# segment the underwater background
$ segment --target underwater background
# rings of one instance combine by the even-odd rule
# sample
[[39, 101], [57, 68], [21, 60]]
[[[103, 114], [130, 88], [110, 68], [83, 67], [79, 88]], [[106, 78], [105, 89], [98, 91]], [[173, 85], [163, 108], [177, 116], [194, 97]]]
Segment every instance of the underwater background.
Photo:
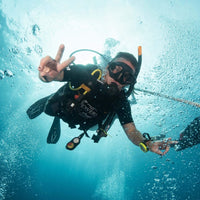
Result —
[[[166, 200], [200, 200], [200, 144], [177, 153], [173, 148], [164, 158], [152, 153], [144, 153], [128, 140], [117, 119], [109, 131], [109, 136], [101, 140], [97, 145], [91, 140], [85, 137], [75, 151], [67, 151], [64, 145], [74, 137], [80, 134], [80, 130], [72, 129], [62, 122], [62, 133], [59, 142], [54, 145], [47, 144], [46, 140], [53, 118], [44, 114], [35, 119], [30, 120], [25, 113], [29, 106], [37, 100], [55, 92], [63, 83], [53, 83], [45, 84], [39, 80], [37, 68], [42, 57], [48, 55], [55, 57], [59, 44], [63, 43], [66, 47], [63, 60], [67, 59], [72, 51], [79, 49], [86, 48], [95, 50], [113, 57], [119, 51], [125, 51], [130, 52], [137, 56], [137, 46], [141, 45], [143, 49], [143, 61], [136, 88], [143, 89], [195, 102], [200, 103], [200, 14], [199, 10], [200, 4], [199, 0], [168, 0], [164, 1], [156, 0], [111, 0], [107, 1], [87, 0], [83, 1], [56, 0], [31, 1], [21, 0], [0, 0], [0, 144], [0, 200], [15, 200], [131, 200], [161, 199]], [[135, 95], [136, 102], [130, 98], [133, 117], [137, 128], [142, 132], [149, 132], [152, 136], [165, 133], [167, 137], [178, 139], [180, 132], [200, 113], [197, 107], [137, 91]], [[78, 63], [85, 63], [92, 62], [93, 54], [84, 52], [76, 55]], [[94, 134], [89, 131], [89, 135]]]

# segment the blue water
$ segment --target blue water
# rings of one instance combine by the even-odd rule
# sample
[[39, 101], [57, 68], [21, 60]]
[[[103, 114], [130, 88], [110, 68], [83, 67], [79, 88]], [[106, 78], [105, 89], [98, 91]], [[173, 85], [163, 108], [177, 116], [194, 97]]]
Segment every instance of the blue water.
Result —
[[[83, 138], [81, 145], [71, 153], [65, 149], [65, 143], [81, 133], [77, 130], [70, 130], [66, 124], [62, 123], [62, 135], [57, 145], [47, 145], [46, 138], [52, 122], [52, 117], [43, 114], [34, 120], [28, 119], [25, 112], [28, 107], [38, 99], [56, 91], [62, 85], [58, 83], [43, 84], [38, 78], [37, 67], [42, 57], [46, 55], [54, 56], [60, 43], [64, 43], [67, 47], [63, 58], [67, 58], [72, 51], [82, 48], [88, 48], [103, 52], [109, 51], [106, 41], [114, 41], [115, 45], [110, 49], [111, 56], [120, 51], [127, 51], [137, 55], [137, 46], [142, 45], [143, 49], [143, 63], [136, 87], [195, 102], [200, 103], [199, 91], [200, 69], [200, 15], [199, 10], [200, 2], [196, 0], [169, 0], [163, 1], [157, 0], [141, 1], [122, 0], [112, 1], [70, 1], [65, 0], [51, 1], [0, 0], [0, 71], [9, 70], [15, 75], [11, 77], [7, 76], [0, 80], [0, 178], [0, 199], [19, 200], [27, 199], [42, 200], [142, 200], [148, 199], [179, 200], [200, 200], [200, 144], [180, 152], [176, 152], [172, 149], [167, 155], [162, 158], [152, 153], [145, 154], [130, 142], [125, 135], [117, 119], [109, 132], [110, 136], [101, 140], [99, 144], [95, 144], [87, 138]], [[137, 104], [132, 104], [132, 112], [136, 126], [142, 132], [148, 132], [152, 135], [163, 133], [176, 140], [181, 132], [195, 117], [199, 116], [199, 108], [182, 103], [138, 92], [136, 96]], [[76, 57], [81, 63], [90, 62], [90, 54]]]

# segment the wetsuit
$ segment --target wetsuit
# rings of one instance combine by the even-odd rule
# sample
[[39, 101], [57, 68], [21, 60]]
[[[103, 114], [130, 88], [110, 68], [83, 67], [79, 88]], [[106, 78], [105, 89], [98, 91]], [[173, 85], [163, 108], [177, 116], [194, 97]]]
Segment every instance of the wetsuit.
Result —
[[[56, 116], [60, 118], [67, 123], [68, 123], [71, 128], [75, 128], [77, 124], [80, 125], [79, 129], [83, 130], [87, 130], [96, 124], [100, 124], [106, 117], [109, 112], [114, 111], [117, 115], [122, 126], [123, 125], [133, 121], [131, 113], [131, 108], [124, 91], [118, 92], [108, 85], [99, 83], [97, 80], [99, 74], [97, 72], [91, 75], [98, 67], [93, 65], [73, 65], [64, 71], [64, 77], [63, 81], [68, 82], [62, 87], [53, 95], [49, 98], [46, 104], [44, 111], [47, 115]], [[83, 95], [84, 89], [76, 90], [73, 88], [78, 88], [83, 83], [90, 87], [91, 91], [87, 92], [87, 94]]]
[[175, 146], [175, 150], [178, 151], [182, 150], [186, 148], [191, 147], [199, 143], [200, 143], [200, 117], [197, 117], [187, 126], [185, 130], [181, 132], [179, 140], [178, 139], [179, 143], [176, 145]]

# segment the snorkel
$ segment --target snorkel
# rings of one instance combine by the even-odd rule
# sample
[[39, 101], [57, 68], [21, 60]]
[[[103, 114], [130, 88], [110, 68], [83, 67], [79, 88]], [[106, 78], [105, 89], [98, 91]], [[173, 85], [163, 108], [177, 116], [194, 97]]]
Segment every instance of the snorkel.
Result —
[[138, 46], [138, 60], [136, 70], [134, 77], [135, 78], [134, 82], [131, 83], [127, 92], [126, 91], [126, 96], [129, 97], [133, 91], [134, 90], [134, 86], [137, 81], [136, 82], [137, 78], [137, 77], [140, 71], [142, 62], [142, 47], [140, 46]]

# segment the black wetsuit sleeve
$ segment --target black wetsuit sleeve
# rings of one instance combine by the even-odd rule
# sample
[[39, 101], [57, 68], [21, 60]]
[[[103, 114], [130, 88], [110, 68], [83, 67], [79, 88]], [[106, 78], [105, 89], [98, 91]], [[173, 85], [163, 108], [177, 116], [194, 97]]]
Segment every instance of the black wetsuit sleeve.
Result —
[[126, 99], [125, 95], [123, 95], [119, 98], [120, 99], [113, 104], [115, 104], [114, 107], [116, 113], [117, 113], [119, 121], [120, 121], [121, 125], [127, 124], [128, 123], [133, 122], [133, 120], [131, 112], [131, 108], [130, 103], [129, 104], [127, 97]]
[[64, 77], [62, 81], [64, 82], [69, 81], [73, 81], [75, 80], [79, 82], [79, 81], [83, 81], [88, 79], [89, 78], [88, 75], [91, 74], [87, 72], [91, 72], [97, 67], [94, 65], [84, 65], [78, 64], [76, 65], [71, 65], [67, 68], [64, 71]]

